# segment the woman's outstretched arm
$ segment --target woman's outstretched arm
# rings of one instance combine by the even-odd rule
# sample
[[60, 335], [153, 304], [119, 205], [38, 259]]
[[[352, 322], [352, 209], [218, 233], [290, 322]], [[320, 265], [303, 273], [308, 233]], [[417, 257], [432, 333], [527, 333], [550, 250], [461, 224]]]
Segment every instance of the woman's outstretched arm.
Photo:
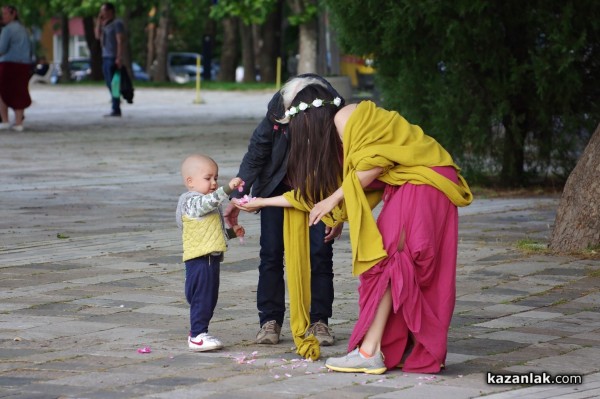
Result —
[[293, 207], [282, 195], [280, 196], [265, 198], [255, 198], [251, 201], [240, 205], [237, 201], [231, 201], [235, 206], [240, 209], [249, 212], [255, 212], [259, 211], [262, 207]]

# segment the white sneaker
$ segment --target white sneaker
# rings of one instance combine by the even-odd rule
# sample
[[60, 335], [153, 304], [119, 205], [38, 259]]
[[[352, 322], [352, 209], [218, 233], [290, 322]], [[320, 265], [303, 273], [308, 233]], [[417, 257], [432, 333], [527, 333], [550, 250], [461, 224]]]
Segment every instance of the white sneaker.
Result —
[[194, 337], [188, 336], [188, 345], [190, 350], [198, 352], [208, 351], [223, 348], [222, 342], [218, 339], [209, 335], [208, 333], [202, 333]]
[[11, 126], [10, 123], [6, 122], [8, 123], [0, 123], [0, 130], [6, 130], [10, 129]]
[[12, 128], [12, 130], [19, 132], [23, 132], [24, 130], [24, 126], [22, 125], [14, 125]]

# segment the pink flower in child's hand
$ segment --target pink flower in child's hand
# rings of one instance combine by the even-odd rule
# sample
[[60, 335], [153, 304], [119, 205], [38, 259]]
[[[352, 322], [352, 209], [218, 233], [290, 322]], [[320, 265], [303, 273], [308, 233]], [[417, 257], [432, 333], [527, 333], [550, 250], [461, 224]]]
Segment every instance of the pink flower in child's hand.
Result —
[[246, 183], [242, 180], [238, 187], [237, 186], [238, 192], [242, 192], [243, 190], [243, 188], [245, 184]]

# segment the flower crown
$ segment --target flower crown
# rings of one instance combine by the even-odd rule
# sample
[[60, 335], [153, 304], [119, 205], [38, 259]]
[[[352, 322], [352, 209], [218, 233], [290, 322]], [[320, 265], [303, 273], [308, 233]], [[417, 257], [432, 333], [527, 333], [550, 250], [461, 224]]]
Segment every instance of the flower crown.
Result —
[[332, 104], [339, 108], [342, 101], [340, 97], [335, 97], [334, 100], [330, 101], [319, 99], [318, 98], [314, 100], [309, 104], [304, 102], [300, 102], [297, 106], [292, 106], [287, 110], [285, 112], [285, 116], [290, 118], [294, 116], [300, 112], [312, 107], [317, 108], [327, 104]]

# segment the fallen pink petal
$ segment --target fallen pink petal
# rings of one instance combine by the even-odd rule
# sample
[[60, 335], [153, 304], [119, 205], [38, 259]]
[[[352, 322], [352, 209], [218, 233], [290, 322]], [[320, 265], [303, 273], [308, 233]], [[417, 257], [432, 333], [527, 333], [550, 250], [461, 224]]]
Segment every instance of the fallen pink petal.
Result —
[[148, 347], [144, 347], [137, 349], [137, 352], [141, 354], [147, 353], [151, 353], [151, 348], [147, 346]]

